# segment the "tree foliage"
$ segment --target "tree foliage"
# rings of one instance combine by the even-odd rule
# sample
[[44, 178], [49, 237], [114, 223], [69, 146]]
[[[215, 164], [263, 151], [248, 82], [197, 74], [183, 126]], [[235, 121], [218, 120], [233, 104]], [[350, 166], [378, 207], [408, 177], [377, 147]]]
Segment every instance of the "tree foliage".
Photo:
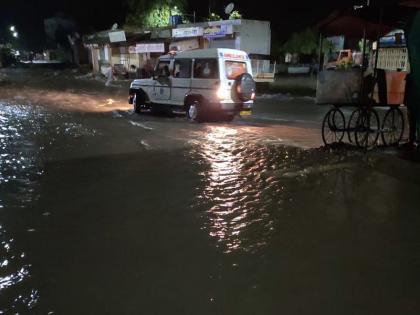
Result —
[[229, 16], [229, 19], [242, 19], [242, 15], [238, 10], [234, 10]]
[[[368, 40], [367, 39], [366, 44], [363, 39], [361, 40], [360, 40], [358, 44], [360, 52], [365, 51], [365, 53], [369, 54], [371, 49], [370, 50], [371, 46], [372, 46], [370, 41]], [[366, 46], [364, 45], [365, 43], [366, 45]]]
[[168, 26], [170, 22], [170, 15], [182, 15], [187, 6], [187, 0], [126, 0], [129, 11], [126, 20], [126, 24], [130, 26], [143, 27], [161, 27]]
[[222, 17], [219, 15], [213, 12], [214, 13], [211, 13], [209, 17], [208, 16], [207, 21], [217, 21], [222, 20]]
[[286, 53], [296, 53], [300, 54], [309, 55], [316, 52], [319, 45], [319, 37], [317, 32], [309, 28], [299, 33], [293, 33], [290, 39], [288, 40], [282, 45], [281, 50]]

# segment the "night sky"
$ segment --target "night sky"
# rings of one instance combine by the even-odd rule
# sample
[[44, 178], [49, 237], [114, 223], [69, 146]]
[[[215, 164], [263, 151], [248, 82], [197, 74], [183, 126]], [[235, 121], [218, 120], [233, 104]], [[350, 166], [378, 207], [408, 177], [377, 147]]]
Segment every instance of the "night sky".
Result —
[[[78, 24], [82, 32], [91, 32], [110, 28], [115, 21], [121, 25], [124, 20], [126, 8], [123, 0], [106, 1], [102, 0], [34, 0], [30, 1], [24, 0], [4, 0], [0, 13], [0, 34], [12, 24], [17, 26], [22, 41], [31, 46], [41, 45], [44, 39], [43, 28], [43, 18], [53, 16], [57, 11], [74, 19]], [[281, 9], [273, 9], [273, 1], [267, 0], [246, 1], [242, 0], [235, 0], [235, 5], [246, 18], [268, 20], [272, 21], [272, 28], [274, 33], [281, 38], [286, 37], [291, 32], [314, 24], [329, 13], [333, 9], [353, 4], [354, 0], [338, 0], [286, 1], [277, 1]], [[206, 16], [208, 9], [208, 1], [190, 1], [189, 8], [191, 12], [195, 9], [198, 16]], [[222, 14], [224, 6], [231, 1], [213, 0], [217, 7], [216, 12]]]

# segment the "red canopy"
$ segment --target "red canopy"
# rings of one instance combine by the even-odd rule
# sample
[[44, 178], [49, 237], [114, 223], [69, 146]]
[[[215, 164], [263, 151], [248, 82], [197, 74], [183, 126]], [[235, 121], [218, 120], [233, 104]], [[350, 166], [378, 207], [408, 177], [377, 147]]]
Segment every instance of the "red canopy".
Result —
[[401, 28], [411, 13], [416, 10], [420, 9], [420, 0], [398, 0], [391, 4], [382, 7], [372, 7], [356, 10], [345, 10], [335, 12], [318, 24], [318, 28], [325, 36], [334, 36], [343, 35], [352, 38], [363, 38], [365, 30], [367, 39], [377, 39], [378, 35], [382, 36], [397, 28]]
[[398, 4], [402, 6], [404, 6], [414, 8], [420, 9], [420, 1], [418, 0], [400, 0]]
[[325, 20], [321, 22], [318, 26], [320, 30], [324, 35], [333, 36], [337, 36], [344, 35], [351, 38], [363, 38], [365, 29], [366, 29], [366, 37], [369, 39], [376, 39], [380, 31], [383, 34], [389, 33], [392, 29], [392, 27], [386, 26], [381, 27], [379, 23], [374, 23], [360, 17], [352, 15], [343, 15], [339, 13], [334, 13]]

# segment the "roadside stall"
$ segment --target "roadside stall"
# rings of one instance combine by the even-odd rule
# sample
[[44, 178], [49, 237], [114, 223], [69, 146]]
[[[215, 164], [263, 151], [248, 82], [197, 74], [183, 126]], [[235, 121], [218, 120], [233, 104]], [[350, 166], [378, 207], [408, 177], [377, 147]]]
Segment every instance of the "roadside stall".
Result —
[[[322, 130], [322, 137], [325, 145], [342, 142], [346, 140], [350, 143], [366, 149], [380, 144], [385, 145], [398, 145], [402, 140], [406, 126], [404, 115], [400, 108], [405, 104], [405, 90], [407, 74], [410, 70], [409, 56], [404, 32], [401, 28], [406, 28], [412, 16], [420, 5], [417, 0], [417, 6], [408, 5], [400, 2], [381, 7], [367, 6], [356, 7], [349, 11], [336, 12], [320, 23], [319, 27], [321, 34], [319, 74], [318, 76], [316, 102], [321, 105], [333, 105], [323, 119]], [[329, 36], [344, 36], [345, 44], [336, 55], [336, 58], [331, 58], [326, 45]]]

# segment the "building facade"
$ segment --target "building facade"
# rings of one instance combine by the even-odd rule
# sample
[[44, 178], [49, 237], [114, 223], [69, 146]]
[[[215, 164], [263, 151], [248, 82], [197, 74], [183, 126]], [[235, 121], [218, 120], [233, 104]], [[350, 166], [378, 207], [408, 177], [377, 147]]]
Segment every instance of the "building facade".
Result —
[[262, 21], [238, 19], [239, 20], [226, 20], [189, 24], [182, 24], [172, 27], [147, 30], [139, 30], [135, 32], [125, 32], [121, 30], [105, 31], [85, 37], [85, 44], [90, 50], [91, 62], [94, 72], [104, 72], [110, 67], [123, 67], [128, 71], [132, 69], [140, 69], [153, 67], [158, 57], [171, 51], [182, 51], [207, 48], [229, 48], [242, 50], [248, 53], [252, 61], [254, 77], [258, 80], [265, 77], [265, 80], [273, 78], [275, 70], [270, 63], [269, 59], [271, 51], [271, 35], [270, 22]]

